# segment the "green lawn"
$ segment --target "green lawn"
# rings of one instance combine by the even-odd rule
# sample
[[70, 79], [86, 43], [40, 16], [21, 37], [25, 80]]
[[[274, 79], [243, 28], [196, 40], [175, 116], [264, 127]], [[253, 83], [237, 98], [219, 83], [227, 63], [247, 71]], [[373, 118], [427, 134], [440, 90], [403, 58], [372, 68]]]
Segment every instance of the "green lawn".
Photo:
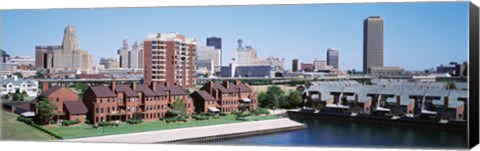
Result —
[[2, 118], [1, 125], [1, 139], [4, 140], [22, 140], [41, 141], [56, 140], [56, 138], [48, 134], [29, 125], [22, 122], [16, 120], [19, 115], [7, 112], [2, 110], [1, 114]]
[[191, 127], [212, 125], [232, 123], [253, 121], [262, 120], [275, 119], [280, 117], [270, 115], [266, 116], [253, 116], [247, 117], [248, 121], [243, 121], [235, 120], [236, 117], [233, 115], [228, 115], [217, 119], [211, 119], [203, 121], [190, 120], [185, 123], [174, 123], [168, 124], [162, 121], [158, 121], [144, 122], [140, 124], [135, 125], [125, 124], [121, 124], [117, 127], [101, 127], [96, 129], [91, 126], [93, 125], [85, 124], [74, 126], [66, 127], [68, 126], [44, 126], [44, 129], [48, 130], [65, 139], [106, 135], [115, 134], [119, 134], [137, 132], [157, 130], [164, 130], [169, 129]]

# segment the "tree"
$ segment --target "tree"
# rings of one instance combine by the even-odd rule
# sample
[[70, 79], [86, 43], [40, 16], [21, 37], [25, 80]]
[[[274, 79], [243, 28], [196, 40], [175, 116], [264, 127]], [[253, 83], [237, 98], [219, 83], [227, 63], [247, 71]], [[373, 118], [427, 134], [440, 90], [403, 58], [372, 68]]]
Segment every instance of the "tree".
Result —
[[19, 72], [16, 72], [12, 74], [15, 75], [19, 78], [23, 78], [23, 74]]
[[275, 107], [277, 108], [283, 106], [284, 106], [284, 93], [281, 88], [275, 85], [271, 86], [270, 86], [267, 88], [265, 104], [265, 107], [271, 108]]
[[299, 91], [289, 91], [288, 97], [287, 95], [286, 98], [286, 103], [285, 108], [294, 108], [299, 107], [303, 104], [303, 100]]
[[267, 96], [265, 92], [261, 92], [258, 94], [258, 98], [259, 106], [265, 108], [268, 104]]
[[43, 124], [47, 123], [53, 119], [55, 115], [55, 113], [54, 111], [58, 108], [50, 102], [51, 101], [45, 98], [42, 98], [41, 100], [36, 103], [36, 105], [35, 105], [38, 110], [38, 118], [39, 118], [41, 123]]
[[12, 101], [17, 101], [21, 98], [20, 97], [18, 93], [14, 93], [12, 97]]
[[172, 103], [172, 107], [171, 107], [173, 114], [178, 115], [182, 116], [180, 117], [185, 117], [186, 115], [185, 103], [184, 102], [182, 99], [177, 99]]

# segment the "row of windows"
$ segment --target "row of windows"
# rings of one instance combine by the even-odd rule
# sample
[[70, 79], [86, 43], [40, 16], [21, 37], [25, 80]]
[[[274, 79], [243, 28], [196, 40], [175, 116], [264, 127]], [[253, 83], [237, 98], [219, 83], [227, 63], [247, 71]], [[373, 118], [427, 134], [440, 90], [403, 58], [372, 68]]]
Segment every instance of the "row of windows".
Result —
[[166, 109], [166, 106], [162, 105], [146, 105], [145, 108], [146, 111], [150, 110], [165, 109]]
[[99, 103], [103, 103], [104, 101], [107, 102], [115, 102], [115, 99], [113, 98], [101, 98], [97, 100], [97, 104], [99, 101]]
[[158, 97], [159, 96], [155, 97], [145, 97], [145, 100], [148, 101], [155, 101], [166, 100], [166, 96], [162, 96]]
[[224, 105], [235, 105], [240, 103], [237, 101], [221, 101], [221, 104]]
[[[104, 113], [104, 108], [95, 108], [95, 113]], [[114, 112], [115, 111], [115, 107], [110, 107], [112, 108], [106, 107], [107, 111], [106, 113], [110, 113], [111, 111]]]

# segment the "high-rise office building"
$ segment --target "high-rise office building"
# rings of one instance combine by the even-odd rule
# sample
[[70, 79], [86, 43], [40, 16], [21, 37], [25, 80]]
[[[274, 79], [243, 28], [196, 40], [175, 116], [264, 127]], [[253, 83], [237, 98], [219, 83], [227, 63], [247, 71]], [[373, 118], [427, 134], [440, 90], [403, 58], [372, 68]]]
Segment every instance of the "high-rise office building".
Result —
[[363, 73], [367, 73], [368, 69], [372, 67], [383, 67], [383, 63], [384, 41], [383, 43], [384, 37], [384, 19], [378, 16], [372, 16], [364, 20], [364, 36], [363, 69]]
[[179, 85], [185, 88], [194, 86], [196, 81], [194, 74], [195, 74], [196, 64], [195, 59], [197, 47], [196, 38], [186, 38], [184, 35], [176, 33], [162, 34], [158, 34], [149, 34], [147, 38], [144, 41], [144, 79], [145, 83], [149, 84], [152, 82], [159, 82], [166, 83], [168, 87], [175, 85]]
[[92, 57], [86, 50], [81, 50], [78, 46], [76, 36], [76, 32], [74, 26], [68, 25], [64, 31], [64, 36], [63, 41], [61, 46], [36, 46], [36, 62], [37, 70], [44, 69], [44, 68], [48, 69], [50, 73], [55, 73], [64, 70], [77, 70], [83, 73], [90, 74], [92, 73], [92, 68], [93, 64]]
[[213, 72], [212, 74], [216, 72], [219, 72], [221, 67], [221, 51], [220, 49], [216, 49], [214, 46], [210, 46], [204, 47], [199, 46], [198, 48], [197, 46], [197, 61], [203, 60], [202, 63], [203, 65], [206, 59], [207, 60], [212, 60], [213, 62], [213, 68], [208, 70], [213, 70]]
[[220, 37], [212, 36], [214, 37], [211, 37], [207, 38], [206, 45], [209, 46], [214, 46], [215, 49], [220, 49], [221, 51], [222, 47], [222, 41]]
[[292, 72], [297, 72], [298, 70], [298, 61], [300, 60], [296, 59], [293, 59], [292, 62]]
[[128, 39], [124, 39], [123, 42], [123, 46], [117, 50], [117, 54], [119, 55], [119, 64], [120, 68], [143, 68], [143, 57], [144, 59], [143, 52], [143, 44], [140, 44], [140, 46], [136, 40], [134, 43], [131, 49], [129, 48]]
[[328, 66], [332, 66], [333, 68], [338, 69], [339, 57], [339, 55], [338, 50], [332, 49], [334, 48], [329, 48], [327, 51], [327, 64]]

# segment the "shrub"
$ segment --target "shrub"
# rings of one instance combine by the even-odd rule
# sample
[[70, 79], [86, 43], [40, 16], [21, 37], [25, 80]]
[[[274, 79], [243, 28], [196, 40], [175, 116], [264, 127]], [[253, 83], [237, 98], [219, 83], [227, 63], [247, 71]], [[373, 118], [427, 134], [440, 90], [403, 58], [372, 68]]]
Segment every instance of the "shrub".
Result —
[[223, 112], [220, 112], [219, 115], [222, 116], [226, 116], [227, 114]]
[[25, 116], [20, 116], [16, 119], [19, 121], [29, 124], [31, 124], [33, 120], [31, 118], [23, 117]]
[[203, 120], [207, 120], [210, 118], [208, 116], [204, 116], [199, 115], [195, 116], [191, 116], [196, 120], [200, 120], [199, 121]]
[[117, 123], [107, 122], [99, 122], [99, 124], [97, 125], [102, 126], [118, 126], [118, 124]]
[[220, 119], [220, 116], [213, 116], [213, 119]]
[[87, 119], [85, 119], [85, 123], [88, 124], [90, 124], [90, 121]]
[[254, 110], [251, 112], [255, 115], [260, 115], [263, 114], [268, 115], [271, 113], [266, 109], [262, 108], [258, 108]]
[[174, 117], [170, 118], [165, 118], [165, 122], [168, 123], [173, 123], [182, 121], [183, 122], [187, 122], [187, 119], [183, 117]]
[[62, 123], [62, 125], [67, 126], [74, 125], [79, 123], [81, 122], [77, 119], [72, 121], [66, 120], [65, 119]]
[[139, 124], [143, 122], [143, 120], [141, 119], [131, 119], [126, 122], [129, 124]]

